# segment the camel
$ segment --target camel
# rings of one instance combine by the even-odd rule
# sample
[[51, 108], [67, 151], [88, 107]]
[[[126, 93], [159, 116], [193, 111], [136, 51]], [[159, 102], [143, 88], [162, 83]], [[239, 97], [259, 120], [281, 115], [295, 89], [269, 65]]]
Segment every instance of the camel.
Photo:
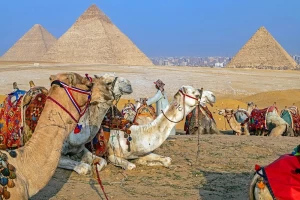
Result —
[[[237, 134], [237, 135], [241, 134], [242, 127], [245, 123], [246, 129], [243, 130], [250, 132], [252, 134], [260, 135], [279, 136], [286, 135], [290, 136], [294, 136], [294, 133], [290, 125], [283, 120], [279, 115], [276, 106], [275, 108], [276, 103], [272, 106], [261, 110], [257, 109], [253, 102], [249, 102], [248, 105], [247, 111], [243, 109], [238, 109], [236, 112], [231, 109], [227, 109], [219, 112], [220, 115], [226, 116], [228, 122], [231, 127]], [[263, 114], [265, 116], [261, 116], [265, 119], [265, 125], [264, 123], [257, 128], [253, 128], [253, 126], [257, 126], [254, 121], [250, 124], [249, 120], [251, 120], [251, 115], [255, 115], [255, 114], [259, 115]], [[225, 110], [230, 111], [226, 113]], [[246, 131], [246, 135], [249, 135]]]
[[236, 112], [232, 109], [221, 109], [218, 114], [224, 116], [224, 117], [227, 121], [230, 127], [238, 136], [243, 135], [250, 135], [248, 128], [247, 123], [243, 124], [238, 122], [236, 119], [235, 114]]
[[[96, 157], [98, 159], [100, 164], [96, 166], [99, 172], [101, 169], [107, 165], [106, 160], [100, 157], [93, 155], [85, 146], [85, 144], [91, 142], [98, 132], [100, 128], [102, 121], [108, 110], [112, 105], [114, 100], [118, 100], [122, 95], [130, 94], [132, 93], [132, 89], [130, 81], [122, 77], [118, 77], [114, 74], [106, 74], [100, 77], [96, 76], [94, 80], [100, 80], [107, 85], [102, 86], [103, 88], [108, 87], [112, 94], [112, 97], [107, 98], [107, 97], [98, 98], [98, 104], [91, 104], [88, 108], [86, 112], [80, 119], [78, 124], [81, 126], [81, 130], [77, 134], [75, 130], [69, 135], [63, 144], [62, 153], [59, 163], [59, 167], [64, 169], [73, 170], [79, 174], [84, 175], [89, 174], [92, 169], [91, 164]], [[97, 88], [93, 88], [93, 90]]]
[[[133, 170], [137, 166], [127, 160], [136, 159], [138, 164], [150, 166], [162, 166], [169, 167], [171, 164], [171, 158], [151, 153], [156, 149], [168, 138], [172, 129], [178, 122], [183, 120], [186, 116], [189, 113], [199, 104], [200, 96], [200, 91], [190, 86], [182, 86], [174, 96], [173, 100], [162, 112], [155, 120], [148, 124], [144, 125], [133, 125], [125, 132], [121, 130], [110, 130], [110, 135], [108, 153], [108, 158], [110, 162], [127, 170]], [[208, 96], [208, 101], [215, 102], [215, 97], [213, 96]]]
[[[111, 93], [108, 87], [103, 88], [104, 83], [100, 80], [93, 83], [87, 78], [75, 73], [63, 73], [61, 74], [53, 75], [49, 78], [52, 83], [44, 108], [31, 139], [22, 147], [14, 151], [8, 152], [1, 151], [2, 166], [6, 166], [4, 161], [7, 160], [9, 169], [11, 170], [9, 174], [13, 180], [15, 187], [9, 189], [11, 199], [18, 200], [25, 200], [32, 196], [42, 189], [49, 182], [57, 167], [61, 153], [62, 146], [64, 141], [68, 135], [76, 126], [78, 120], [85, 110], [89, 103], [93, 104], [97, 104], [100, 99], [110, 100]], [[69, 96], [66, 91], [68, 91], [73, 95]], [[92, 95], [90, 89], [94, 87]], [[3, 189], [8, 190], [5, 186]], [[5, 196], [8, 196], [7, 191]]]
[[200, 101], [200, 105], [195, 108], [192, 112], [187, 115], [185, 123], [184, 129], [186, 132], [186, 134], [196, 134], [199, 127], [199, 133], [202, 134], [220, 134], [220, 133], [216, 125], [216, 123], [211, 113], [206, 105], [208, 102], [213, 108], [213, 102], [209, 102], [206, 97], [209, 96], [214, 96], [212, 92], [208, 91], [203, 91], [203, 93]]

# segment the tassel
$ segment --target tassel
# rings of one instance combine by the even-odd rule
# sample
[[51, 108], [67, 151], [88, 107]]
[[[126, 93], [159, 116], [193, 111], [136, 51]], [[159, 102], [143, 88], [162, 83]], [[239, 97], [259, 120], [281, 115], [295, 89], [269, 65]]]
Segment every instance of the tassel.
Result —
[[260, 166], [256, 164], [255, 167], [255, 171], [258, 171], [262, 168]]
[[75, 129], [74, 130], [74, 134], [77, 134], [81, 132], [82, 126], [82, 125], [77, 124]]

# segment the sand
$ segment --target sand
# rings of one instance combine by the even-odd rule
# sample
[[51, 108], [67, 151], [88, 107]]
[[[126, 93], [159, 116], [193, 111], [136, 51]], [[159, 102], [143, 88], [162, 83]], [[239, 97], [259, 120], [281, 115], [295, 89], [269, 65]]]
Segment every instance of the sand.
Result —
[[[247, 188], [254, 171], [254, 164], [266, 165], [282, 154], [290, 152], [299, 142], [293, 138], [288, 137], [274, 138], [252, 136], [236, 136], [223, 134], [225, 135], [206, 135], [200, 136], [200, 163], [195, 163], [197, 147], [197, 136], [175, 136], [175, 141], [167, 141], [154, 152], [173, 158], [172, 167], [168, 169], [163, 167], [148, 167], [138, 166], [134, 171], [125, 171], [110, 164], [100, 174], [106, 191], [110, 199], [207, 199], [211, 200], [232, 199], [247, 199]], [[166, 82], [166, 90], [170, 100], [182, 85], [190, 85], [212, 91], [216, 94], [217, 102], [214, 107], [210, 108], [220, 130], [229, 130], [229, 126], [224, 122], [224, 118], [217, 114], [217, 109], [226, 108], [246, 108], [246, 102], [253, 101], [262, 109], [276, 102], [279, 110], [294, 103], [300, 107], [300, 71], [282, 71], [235, 69], [198, 68], [190, 67], [170, 67], [152, 66], [154, 67], [87, 65], [77, 65], [41, 63], [39, 67], [34, 67], [32, 63], [8, 62], [0, 63], [0, 74], [1, 80], [0, 94], [8, 94], [12, 89], [12, 82], [17, 81], [20, 89], [28, 90], [29, 86], [28, 82], [32, 80], [37, 84], [49, 88], [49, 76], [59, 72], [74, 71], [83, 75], [87, 73], [91, 75], [96, 74], [100, 75], [107, 72], [113, 72], [130, 80], [134, 90], [133, 94], [123, 97], [119, 104], [120, 109], [128, 99], [133, 100], [142, 97], [149, 97], [155, 94], [154, 81], [159, 78]], [[105, 199], [93, 176], [81, 176], [66, 170], [58, 169], [46, 188], [32, 198], [36, 200], [50, 199], [54, 200], [73, 199]], [[183, 121], [176, 126], [178, 132], [182, 133]]]

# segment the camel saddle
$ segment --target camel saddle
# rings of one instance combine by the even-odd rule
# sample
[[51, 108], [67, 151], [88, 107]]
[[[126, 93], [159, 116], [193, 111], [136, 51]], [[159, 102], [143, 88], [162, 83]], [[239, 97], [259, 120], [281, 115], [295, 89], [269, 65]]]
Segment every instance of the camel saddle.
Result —
[[245, 122], [244, 123], [248, 121], [249, 123], [249, 129], [250, 131], [261, 130], [261, 129], [266, 130], [268, 130], [272, 127], [267, 127], [266, 121], [266, 117], [267, 113], [272, 112], [276, 109], [278, 111], [277, 107], [273, 106], [268, 107], [263, 109], [253, 109], [251, 113], [249, 118], [245, 120]]
[[156, 115], [154, 107], [151, 105], [147, 105], [144, 100], [143, 102], [144, 102], [138, 109], [136, 113], [135, 117], [133, 121], [134, 124], [138, 124], [134, 121], [136, 121], [136, 118], [141, 116], [142, 117], [148, 117], [153, 118], [153, 121], [156, 117]]
[[[13, 149], [22, 146], [21, 139], [21, 105], [23, 97], [23, 95], [27, 92], [22, 90], [18, 90], [16, 91], [11, 93], [7, 96], [2, 104], [2, 108], [0, 110], [0, 149], [8, 149], [6, 148]], [[11, 100], [14, 99], [13, 101]]]
[[106, 155], [108, 148], [108, 144], [110, 136], [110, 130], [119, 130], [123, 131], [128, 135], [130, 135], [131, 131], [129, 129], [132, 124], [133, 123], [128, 120], [124, 119], [121, 112], [115, 107], [111, 107], [104, 118], [102, 122], [101, 127], [96, 135], [93, 139], [91, 143], [88, 143], [85, 145], [87, 149], [94, 153], [98, 156], [106, 156]]
[[292, 106], [292, 107], [287, 108], [283, 110], [282, 110], [281, 114], [281, 118], [282, 118], [292, 127], [296, 134], [300, 132], [300, 117], [298, 108], [296, 106]]
[[[270, 192], [274, 199], [283, 200], [293, 200], [300, 199], [300, 156], [296, 156], [292, 154], [283, 155], [276, 160], [270, 164], [264, 167], [260, 167], [256, 165], [255, 169], [258, 174], [263, 177]], [[263, 174], [259, 174], [259, 170], [263, 170]]]

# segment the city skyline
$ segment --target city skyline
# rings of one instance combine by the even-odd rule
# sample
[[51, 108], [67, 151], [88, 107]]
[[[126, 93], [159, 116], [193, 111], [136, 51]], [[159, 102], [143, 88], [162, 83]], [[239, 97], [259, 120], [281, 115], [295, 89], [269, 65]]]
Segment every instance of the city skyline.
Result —
[[257, 0], [246, 2], [241, 2], [236, 0], [228, 2], [219, 0], [207, 1], [202, 1], [190, 0], [188, 3], [177, 0], [170, 1], [146, 0], [142, 2], [137, 0], [127, 1], [114, 0], [110, 1], [106, 1], [102, 0], [96, 1], [89, 0], [85, 1], [73, 1], [69, 0], [63, 1], [54, 0], [50, 2], [31, 0], [25, 2], [11, 1], [1, 1], [0, 4], [1, 29], [0, 34], [0, 57], [35, 24], [41, 24], [52, 34], [58, 38], [65, 32], [66, 32], [75, 21], [88, 7], [94, 3], [145, 53], [148, 57], [167, 56], [224, 56], [231, 57], [235, 55], [239, 50], [261, 26], [265, 26], [288, 53], [293, 55], [300, 54], [300, 27], [295, 25], [300, 21], [300, 13], [296, 11], [300, 6], [300, 1], [292, 0], [287, 3], [279, 0], [275, 0], [271, 3], [267, 1], [262, 2]]

